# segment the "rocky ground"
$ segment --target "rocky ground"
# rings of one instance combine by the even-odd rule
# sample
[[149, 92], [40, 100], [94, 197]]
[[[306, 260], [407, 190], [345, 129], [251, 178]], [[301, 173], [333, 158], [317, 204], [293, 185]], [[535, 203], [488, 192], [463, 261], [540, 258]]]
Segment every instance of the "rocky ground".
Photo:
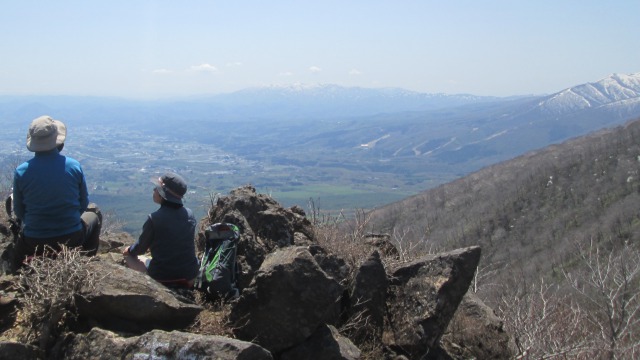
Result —
[[[102, 235], [100, 255], [89, 259], [71, 251], [60, 253], [55, 260], [43, 260], [30, 266], [31, 273], [17, 272], [11, 262], [13, 236], [6, 225], [3, 229], [0, 250], [3, 274], [0, 283], [0, 354], [14, 358], [130, 358], [144, 354], [156, 358], [283, 359], [402, 359], [511, 358], [510, 336], [503, 331], [501, 321], [472, 294], [466, 295], [480, 257], [480, 248], [473, 247], [415, 257], [411, 262], [393, 261], [393, 244], [383, 240], [352, 239], [367, 257], [333, 253], [320, 239], [326, 237], [319, 226], [310, 222], [302, 209], [296, 207], [285, 209], [270, 197], [256, 193], [253, 187], [245, 185], [218, 199], [201, 223], [196, 242], [201, 251], [203, 243], [203, 229], [213, 222], [229, 222], [240, 226], [241, 236], [238, 246], [238, 261], [242, 269], [239, 281], [240, 297], [224, 302], [198, 292], [173, 291], [146, 276], [122, 266], [121, 249], [135, 240], [123, 232]], [[0, 223], [8, 224], [6, 217]]]

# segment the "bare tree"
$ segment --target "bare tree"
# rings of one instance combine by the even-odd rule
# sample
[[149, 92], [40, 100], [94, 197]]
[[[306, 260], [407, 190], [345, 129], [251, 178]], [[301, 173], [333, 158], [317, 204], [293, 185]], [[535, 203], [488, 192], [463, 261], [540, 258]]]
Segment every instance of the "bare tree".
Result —
[[582, 323], [582, 317], [581, 310], [569, 296], [561, 295], [558, 285], [550, 285], [542, 281], [529, 286], [521, 283], [520, 286], [506, 286], [496, 310], [498, 316], [504, 320], [505, 328], [513, 335], [518, 351], [517, 359], [555, 359], [578, 358], [585, 356], [589, 353], [588, 338]]
[[578, 270], [572, 271], [565, 270], [565, 276], [577, 294], [589, 325], [593, 328], [596, 336], [596, 348], [606, 359], [623, 359], [637, 358], [640, 354], [640, 290], [638, 286], [640, 282], [640, 251], [627, 242], [616, 247], [612, 242], [597, 244], [593, 239], [586, 245], [577, 247], [580, 262]]

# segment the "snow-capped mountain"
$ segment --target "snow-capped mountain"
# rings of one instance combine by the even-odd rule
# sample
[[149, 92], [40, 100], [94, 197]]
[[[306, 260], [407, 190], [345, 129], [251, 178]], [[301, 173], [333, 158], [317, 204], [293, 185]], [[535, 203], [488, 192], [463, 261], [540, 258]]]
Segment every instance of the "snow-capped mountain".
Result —
[[538, 106], [545, 111], [557, 114], [564, 113], [586, 109], [594, 109], [605, 106], [609, 106], [619, 103], [623, 106], [630, 106], [636, 103], [640, 103], [640, 72], [632, 74], [613, 74], [605, 78], [593, 83], [588, 83], [568, 88], [557, 93], [544, 98], [539, 102]]

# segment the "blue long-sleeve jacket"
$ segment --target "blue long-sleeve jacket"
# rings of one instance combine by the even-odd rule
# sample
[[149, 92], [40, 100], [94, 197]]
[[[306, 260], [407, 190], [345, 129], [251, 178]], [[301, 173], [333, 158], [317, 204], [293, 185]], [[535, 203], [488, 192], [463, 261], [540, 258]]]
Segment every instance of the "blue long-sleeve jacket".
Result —
[[72, 158], [61, 155], [57, 149], [45, 152], [37, 152], [33, 158], [17, 167], [14, 173], [13, 190], [13, 205], [16, 216], [22, 220], [24, 235], [33, 238], [49, 238], [69, 234], [82, 229], [80, 216], [87, 208], [89, 201], [85, 177], [79, 162]]

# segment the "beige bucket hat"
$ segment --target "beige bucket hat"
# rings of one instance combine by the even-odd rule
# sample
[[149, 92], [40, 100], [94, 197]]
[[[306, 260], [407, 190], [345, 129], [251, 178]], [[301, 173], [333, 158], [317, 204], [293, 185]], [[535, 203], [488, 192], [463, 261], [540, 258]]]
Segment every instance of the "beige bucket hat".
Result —
[[34, 152], [47, 151], [51, 150], [64, 143], [66, 136], [66, 126], [61, 121], [55, 120], [50, 117], [45, 115], [37, 118], [32, 121], [29, 128], [26, 145], [28, 150]]

